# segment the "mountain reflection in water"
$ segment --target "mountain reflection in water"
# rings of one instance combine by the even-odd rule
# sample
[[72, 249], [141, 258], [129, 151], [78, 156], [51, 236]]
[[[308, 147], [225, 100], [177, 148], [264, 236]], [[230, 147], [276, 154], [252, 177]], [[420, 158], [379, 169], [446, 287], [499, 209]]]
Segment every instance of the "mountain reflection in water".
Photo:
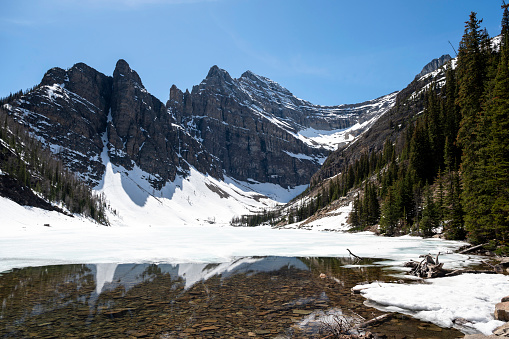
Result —
[[[49, 266], [18, 269], [0, 275], [0, 333], [3, 338], [18, 337], [67, 338], [92, 337], [221, 338], [246, 338], [255, 336], [261, 338], [318, 338], [323, 316], [333, 316], [339, 314], [360, 316], [368, 320], [383, 313], [363, 305], [364, 297], [351, 294], [350, 288], [362, 281], [389, 281], [387, 267], [371, 264], [373, 260], [365, 260], [357, 267], [343, 267], [354, 262], [347, 258], [246, 257], [229, 263], [207, 264], [93, 264]], [[392, 320], [370, 330], [391, 337], [393, 332], [411, 338], [452, 338], [461, 336], [461, 332], [443, 329], [399, 315]]]

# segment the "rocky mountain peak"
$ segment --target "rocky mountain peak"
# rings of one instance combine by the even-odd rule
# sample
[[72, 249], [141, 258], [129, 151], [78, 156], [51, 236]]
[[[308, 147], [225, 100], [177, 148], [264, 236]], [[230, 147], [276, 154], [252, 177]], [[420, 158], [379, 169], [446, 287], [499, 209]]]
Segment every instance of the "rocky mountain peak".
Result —
[[[140, 76], [122, 59], [117, 62], [112, 76], [105, 75], [82, 63], [77, 64], [69, 69], [53, 68], [46, 73], [42, 82], [35, 90], [17, 102], [10, 103], [10, 109], [23, 123], [33, 126], [38, 138], [57, 151], [69, 168], [93, 185], [99, 184], [105, 169], [104, 160], [105, 153], [113, 165], [129, 171], [136, 167], [147, 173], [153, 186], [160, 188], [180, 175], [186, 175], [191, 167], [218, 179], [225, 175], [236, 180], [275, 184], [285, 187], [307, 184], [312, 174], [316, 172], [329, 151], [310, 138], [310, 129], [327, 130], [344, 129], [358, 122], [360, 118], [367, 119], [384, 111], [392, 102], [387, 99], [385, 105], [377, 102], [348, 108], [338, 107], [327, 108], [316, 106], [295, 97], [278, 83], [249, 71], [244, 72], [240, 78], [232, 78], [229, 73], [216, 65], [211, 67], [205, 79], [190, 92], [171, 86], [166, 106], [144, 88]], [[299, 134], [303, 129], [307, 134]]]
[[197, 88], [201, 91], [205, 89], [205, 88], [212, 89], [216, 91], [220, 91], [225, 88], [229, 89], [234, 86], [234, 80], [226, 70], [219, 68], [216, 64], [210, 68], [210, 69], [205, 79], [201, 82], [199, 86], [194, 86], [193, 89], [194, 92]]
[[41, 81], [40, 85], [45, 86], [45, 85], [50, 86], [54, 84], [61, 84], [66, 82], [67, 78], [67, 72], [63, 69], [58, 67], [54, 67], [47, 71], [43, 77], [42, 81]]
[[422, 71], [418, 74], [417, 74], [415, 78], [418, 79], [423, 76], [432, 72], [443, 66], [445, 64], [453, 58], [448, 54], [444, 54], [446, 55], [443, 55], [439, 58], [434, 59], [426, 65], [423, 67]]
[[226, 79], [231, 79], [231, 77], [227, 71], [218, 67], [219, 66], [215, 65], [210, 68], [208, 73], [206, 79], [210, 78], [214, 78], [218, 77]]
[[113, 75], [114, 80], [116, 81], [121, 79], [130, 80], [131, 80], [136, 83], [141, 87], [144, 88], [141, 79], [137, 73], [137, 72], [131, 69], [129, 65], [125, 60], [121, 59], [117, 61], [115, 69]]
[[293, 94], [289, 90], [282, 86], [278, 83], [270, 79], [256, 74], [249, 70], [244, 72], [238, 80], [243, 86], [247, 91], [252, 91], [253, 89], [257, 91], [262, 90], [270, 93], [273, 95], [288, 97], [293, 97]]
[[242, 74], [240, 78], [245, 78], [253, 80], [255, 80], [259, 77], [256, 74], [249, 70], [246, 71]]

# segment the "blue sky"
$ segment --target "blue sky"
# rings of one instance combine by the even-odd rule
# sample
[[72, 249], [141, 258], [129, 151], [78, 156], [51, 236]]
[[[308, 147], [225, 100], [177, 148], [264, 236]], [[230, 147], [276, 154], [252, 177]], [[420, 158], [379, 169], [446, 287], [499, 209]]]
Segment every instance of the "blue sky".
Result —
[[448, 40], [457, 48], [471, 11], [477, 12], [491, 36], [499, 34], [502, 13], [499, 0], [389, 0], [385, 1], [301, 0], [0, 0], [0, 97], [38, 84], [47, 70], [53, 67], [68, 68], [78, 62], [83, 62], [105, 74], [112, 75], [117, 59], [124, 59], [138, 72], [147, 90], [166, 103], [172, 83], [184, 90], [200, 83], [212, 65], [217, 65], [237, 78], [247, 69], [276, 81], [299, 97], [320, 105], [355, 103], [375, 98], [404, 88], [427, 62], [446, 53], [454, 54]]

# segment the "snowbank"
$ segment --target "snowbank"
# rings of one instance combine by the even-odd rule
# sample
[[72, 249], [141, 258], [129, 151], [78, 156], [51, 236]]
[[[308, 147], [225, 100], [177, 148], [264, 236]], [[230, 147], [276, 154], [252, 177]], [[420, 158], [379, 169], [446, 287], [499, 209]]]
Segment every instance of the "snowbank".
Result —
[[355, 286], [367, 300], [366, 304], [385, 311], [392, 311], [407, 314], [421, 320], [431, 322], [442, 327], [454, 327], [467, 333], [481, 332], [487, 336], [497, 327], [505, 323], [493, 319], [494, 305], [499, 302], [501, 298], [507, 295], [509, 290], [509, 277], [504, 275], [486, 274], [464, 274], [459, 276], [430, 279], [425, 283], [407, 284], [381, 283], [376, 282], [368, 285], [361, 285]]

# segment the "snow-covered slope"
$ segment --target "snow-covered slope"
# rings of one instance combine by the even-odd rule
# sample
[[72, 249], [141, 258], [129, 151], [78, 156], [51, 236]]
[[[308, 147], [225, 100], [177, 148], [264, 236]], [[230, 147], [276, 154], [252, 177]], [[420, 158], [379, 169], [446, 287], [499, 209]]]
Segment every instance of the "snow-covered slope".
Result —
[[[354, 108], [347, 109], [353, 115], [362, 113], [362, 119], [351, 126], [343, 129], [321, 130], [310, 127], [297, 131], [297, 137], [304, 142], [312, 147], [322, 147], [327, 149], [333, 151], [352, 142], [365, 131], [367, 131], [379, 118], [393, 107], [396, 101], [397, 92], [395, 92], [372, 101], [365, 103]], [[337, 111], [341, 110], [338, 107]]]
[[136, 167], [130, 171], [109, 162], [106, 166], [106, 171], [104, 179], [96, 188], [99, 193], [104, 193], [112, 209], [118, 212], [118, 216], [112, 216], [116, 223], [127, 226], [134, 225], [202, 225], [206, 223], [228, 224], [232, 216], [253, 213], [287, 202], [296, 195], [302, 192], [307, 186], [298, 186], [292, 189], [285, 189], [273, 184], [250, 182], [242, 182], [226, 177], [224, 181], [203, 174], [191, 168], [190, 175], [184, 177], [180, 175], [172, 182], [168, 183], [160, 190], [156, 190], [148, 183], [149, 174]]

